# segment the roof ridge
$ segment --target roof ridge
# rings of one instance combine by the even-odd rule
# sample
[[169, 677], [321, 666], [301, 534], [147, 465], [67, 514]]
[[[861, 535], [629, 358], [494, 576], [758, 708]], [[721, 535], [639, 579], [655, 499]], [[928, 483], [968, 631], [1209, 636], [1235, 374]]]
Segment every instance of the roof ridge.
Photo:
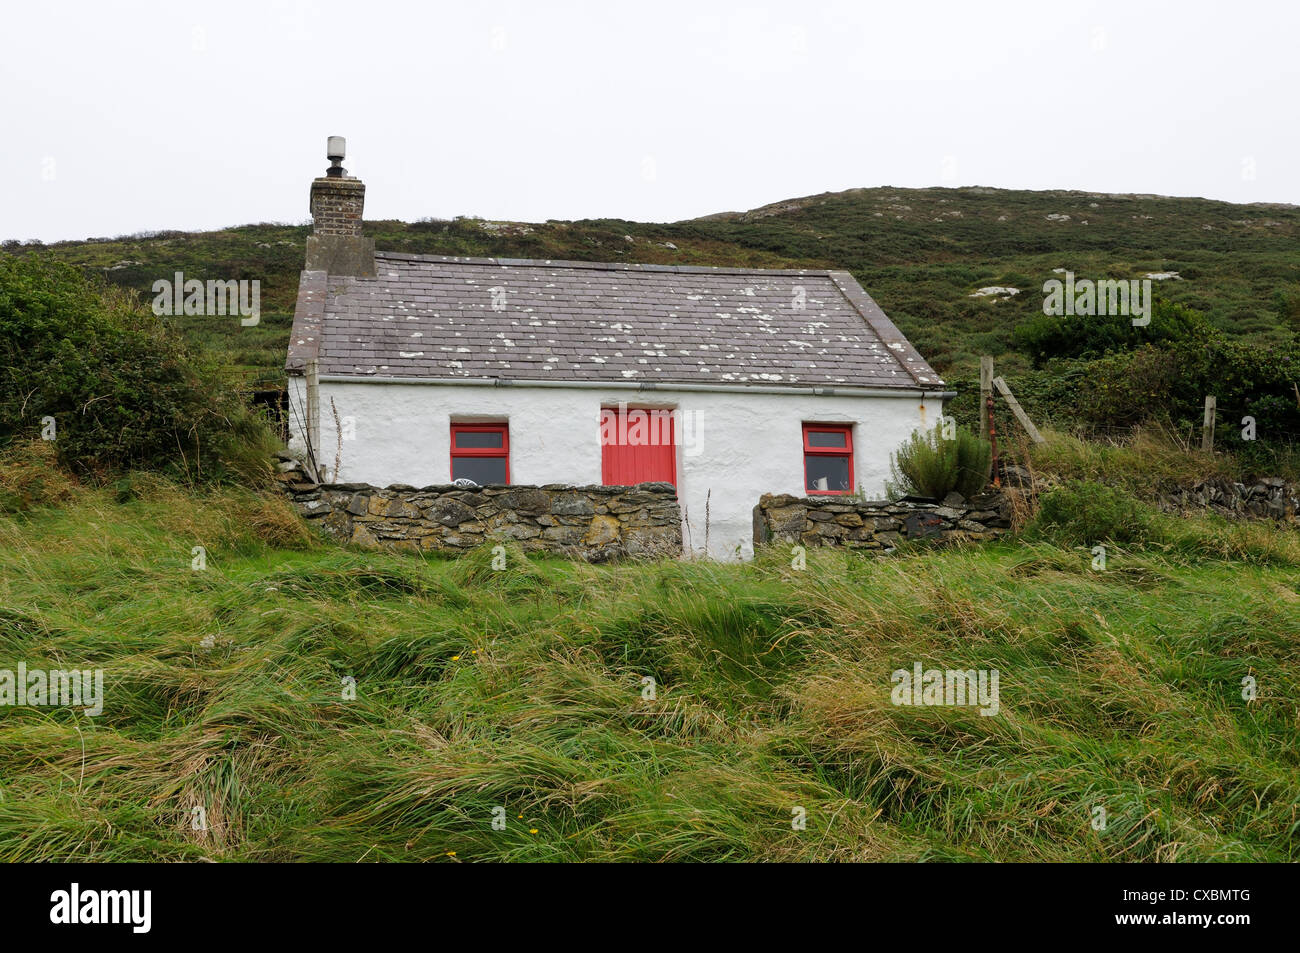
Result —
[[735, 268], [693, 265], [660, 265], [644, 263], [603, 262], [556, 259], [486, 258], [417, 254], [376, 250], [375, 259], [402, 261], [512, 267], [558, 267], [613, 271], [686, 273], [691, 274], [745, 274], [807, 276], [811, 275], [830, 276], [832, 269], [797, 269]]

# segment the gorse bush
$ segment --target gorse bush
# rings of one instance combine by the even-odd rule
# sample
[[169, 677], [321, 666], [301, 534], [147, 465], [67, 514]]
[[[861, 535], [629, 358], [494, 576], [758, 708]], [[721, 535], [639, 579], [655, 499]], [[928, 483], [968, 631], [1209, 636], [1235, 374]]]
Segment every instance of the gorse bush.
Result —
[[18, 437], [52, 436], [59, 461], [74, 472], [101, 478], [133, 468], [175, 472], [189, 479], [218, 480], [231, 476], [247, 479], [265, 471], [273, 439], [265, 421], [245, 404], [218, 363], [191, 350], [128, 292], [90, 282], [70, 266], [34, 257], [0, 257], [0, 445]]
[[1149, 325], [1134, 326], [1132, 315], [1105, 314], [1083, 315], [1050, 315], [1039, 312], [1015, 330], [1014, 339], [1017, 347], [1032, 358], [1037, 366], [1057, 358], [1098, 357], [1113, 351], [1125, 351], [1147, 344], [1163, 344], [1201, 336], [1210, 331], [1210, 325], [1198, 311], [1157, 299], [1152, 306]]
[[917, 430], [891, 457], [891, 480], [887, 482], [887, 490], [891, 497], [911, 495], [941, 499], [953, 490], [965, 497], [973, 496], [988, 485], [991, 461], [991, 447], [989, 442], [958, 426], [952, 439], [945, 439], [940, 423], [928, 431]]
[[[1218, 331], [1164, 348], [1144, 347], [1128, 353], [1111, 355], [1091, 365], [1091, 386], [1080, 390], [1077, 415], [1089, 424], [1126, 425], [1152, 419], [1167, 419], [1180, 429], [1199, 432], [1206, 395], [1216, 397], [1219, 426], [1216, 432], [1216, 448], [1241, 452], [1254, 450], [1249, 444], [1283, 445], [1300, 439], [1300, 399], [1296, 396], [1300, 380], [1300, 343], [1265, 347], [1231, 339]], [[1248, 417], [1254, 420], [1253, 439], [1242, 439], [1243, 421]]]
[[1153, 419], [1172, 420], [1170, 401], [1179, 371], [1177, 357], [1172, 351], [1148, 346], [1126, 353], [1112, 355], [1085, 365], [1089, 372], [1076, 392], [1075, 419], [1091, 427], [1114, 428], [1132, 426]]
[[1120, 543], [1135, 543], [1147, 541], [1153, 534], [1156, 524], [1154, 511], [1122, 489], [1088, 481], [1073, 481], [1044, 493], [1039, 511], [1029, 528], [1030, 535], [1038, 535], [1063, 545], [1091, 544], [1106, 541]]

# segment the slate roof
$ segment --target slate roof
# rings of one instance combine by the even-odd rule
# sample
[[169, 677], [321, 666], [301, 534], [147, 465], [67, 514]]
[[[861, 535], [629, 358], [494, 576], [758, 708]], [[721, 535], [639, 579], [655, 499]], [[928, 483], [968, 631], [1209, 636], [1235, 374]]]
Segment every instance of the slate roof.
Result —
[[844, 271], [735, 269], [510, 259], [474, 259], [377, 252], [375, 278], [338, 277], [321, 271], [303, 271], [286, 368], [299, 373], [316, 356], [320, 375], [426, 379], [487, 379], [708, 384], [714, 386], [793, 385], [937, 390], [943, 382], [853, 278]]

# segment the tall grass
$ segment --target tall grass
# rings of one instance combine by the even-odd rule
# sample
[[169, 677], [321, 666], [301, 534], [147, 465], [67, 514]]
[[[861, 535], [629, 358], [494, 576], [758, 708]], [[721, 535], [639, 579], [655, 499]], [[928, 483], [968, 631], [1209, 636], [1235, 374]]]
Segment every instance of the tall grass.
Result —
[[[1300, 779], [1296, 686], [1300, 681], [1300, 543], [1278, 530], [1186, 523], [1184, 543], [1113, 551], [1106, 572], [1091, 571], [1088, 548], [1017, 542], [880, 559], [814, 549], [802, 571], [778, 548], [745, 565], [681, 562], [594, 567], [508, 553], [506, 569], [492, 570], [490, 552], [451, 561], [343, 550], [318, 544], [275, 500], [237, 491], [199, 497], [161, 483], [122, 505], [110, 491], [78, 491], [67, 505], [0, 519], [0, 665], [103, 667], [108, 698], [99, 719], [51, 708], [0, 708], [0, 857], [9, 860], [766, 860], [1296, 860]], [[1001, 711], [890, 705], [891, 672], [917, 663], [940, 668], [998, 669]], [[1257, 679], [1257, 700], [1241, 699], [1243, 676]], [[207, 569], [191, 569], [193, 546], [205, 546]], [[1096, 806], [1108, 811], [1105, 831], [1090, 826]]]
[[1138, 429], [1122, 438], [1084, 440], [1061, 432], [1046, 431], [1046, 442], [1031, 446], [1029, 453], [1021, 455], [1036, 469], [1056, 479], [1102, 482], [1120, 486], [1143, 497], [1150, 497], [1173, 486], [1189, 487], [1206, 479], [1241, 479], [1236, 460], [1231, 456], [1204, 452], [1167, 428], [1152, 426]]

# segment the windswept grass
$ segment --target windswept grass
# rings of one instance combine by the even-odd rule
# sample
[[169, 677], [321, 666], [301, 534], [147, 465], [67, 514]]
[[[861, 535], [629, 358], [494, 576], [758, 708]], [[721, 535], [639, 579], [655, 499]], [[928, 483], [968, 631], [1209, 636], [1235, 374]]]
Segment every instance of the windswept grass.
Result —
[[1058, 479], [1102, 482], [1122, 487], [1142, 497], [1150, 498], [1175, 486], [1189, 487], [1206, 479], [1236, 480], [1243, 476], [1233, 457], [1222, 454], [1207, 453], [1167, 430], [1159, 427], [1138, 428], [1132, 435], [1119, 439], [1101, 439], [1085, 440], [1063, 433], [1047, 430], [1044, 444], [1032, 445], [1027, 457], [1034, 468]]
[[[493, 570], [489, 551], [450, 561], [342, 550], [317, 543], [275, 500], [235, 491], [199, 498], [160, 482], [123, 505], [111, 491], [77, 490], [69, 505], [0, 518], [0, 666], [104, 668], [107, 700], [100, 718], [54, 708], [0, 708], [0, 857], [7, 860], [844, 860], [1296, 860], [1300, 812], [1300, 540], [1294, 532], [1189, 521], [1179, 541], [1110, 552], [1106, 572], [1091, 570], [1089, 548], [1015, 542], [881, 559], [815, 550], [802, 572], [777, 548], [742, 566], [679, 562], [593, 567], [508, 553], [506, 569]], [[891, 705], [891, 671], [923, 667], [999, 670], [999, 711]], [[193, 546], [205, 547], [207, 569], [192, 570]], [[1258, 698], [1242, 700], [1243, 677], [1256, 679]], [[1096, 807], [1106, 808], [1106, 830], [1091, 827]]]

